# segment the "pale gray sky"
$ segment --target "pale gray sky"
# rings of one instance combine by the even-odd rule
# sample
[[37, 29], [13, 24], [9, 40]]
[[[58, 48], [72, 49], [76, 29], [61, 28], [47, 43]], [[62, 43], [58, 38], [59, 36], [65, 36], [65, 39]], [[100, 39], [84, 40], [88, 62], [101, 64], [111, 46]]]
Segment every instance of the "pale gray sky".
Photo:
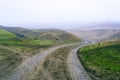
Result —
[[0, 25], [5, 25], [16, 26], [30, 24], [37, 24], [56, 23], [54, 24], [61, 23], [76, 23], [89, 22], [93, 22], [116, 21], [120, 21], [120, 0], [0, 0]]

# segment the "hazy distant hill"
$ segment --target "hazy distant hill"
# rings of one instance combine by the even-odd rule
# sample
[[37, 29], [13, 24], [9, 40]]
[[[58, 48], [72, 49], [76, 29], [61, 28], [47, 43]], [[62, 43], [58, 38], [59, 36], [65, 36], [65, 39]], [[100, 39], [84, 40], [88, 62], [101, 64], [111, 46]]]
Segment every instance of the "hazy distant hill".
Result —
[[67, 31], [70, 32], [82, 38], [89, 38], [97, 40], [101, 40], [99, 41], [103, 40], [107, 40], [120, 39], [120, 23], [118, 22], [114, 23], [108, 23], [96, 24], [81, 28], [73, 29]]
[[119, 32], [116, 33], [110, 36], [109, 38], [116, 39], [120, 39], [120, 29]]
[[120, 39], [120, 29], [116, 30], [106, 29], [100, 29], [96, 30], [69, 30], [69, 32], [70, 32], [84, 39], [84, 38], [88, 38], [96, 40], [109, 40], [116, 39]]
[[88, 24], [80, 26], [81, 27], [76, 29], [89, 30], [102, 29], [120, 29], [120, 22], [113, 22], [111, 23], [100, 23]]

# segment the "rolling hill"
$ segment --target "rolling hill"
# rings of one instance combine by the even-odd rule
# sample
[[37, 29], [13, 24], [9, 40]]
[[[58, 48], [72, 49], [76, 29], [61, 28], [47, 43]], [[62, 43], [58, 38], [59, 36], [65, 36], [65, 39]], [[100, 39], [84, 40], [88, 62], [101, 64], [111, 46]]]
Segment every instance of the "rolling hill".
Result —
[[16, 27], [6, 27], [0, 26], [0, 79], [5, 80], [6, 80], [5, 78], [9, 76], [15, 68], [19, 65], [26, 59], [31, 57], [36, 54], [41, 52], [53, 46], [55, 46], [61, 44], [65, 44], [69, 43], [78, 42], [82, 40], [76, 36], [73, 35], [73, 34], [66, 32], [62, 30], [52, 29], [44, 29], [36, 30], [32, 30]]
[[120, 33], [120, 22], [116, 22], [112, 23], [108, 23], [94, 24], [87, 24], [75, 29], [68, 29], [67, 31], [72, 33], [73, 34], [74, 34], [84, 39], [89, 38], [97, 41], [112, 40], [116, 39], [120, 39], [120, 35], [119, 37]]
[[16, 27], [6, 27], [0, 26], [0, 29], [3, 29], [11, 32], [15, 34], [20, 38], [22, 38], [30, 40], [50, 40], [58, 42], [57, 43], [61, 42], [59, 43], [68, 43], [72, 42], [81, 41], [79, 40], [81, 39], [76, 36], [72, 34], [62, 30], [56, 29], [44, 29], [32, 30]]
[[16, 35], [12, 33], [2, 29], [0, 29], [0, 40], [10, 39], [11, 38], [15, 38], [16, 36]]
[[110, 40], [119, 39], [120, 39], [120, 35], [119, 37], [120, 33], [120, 29], [104, 29], [90, 30], [81, 30], [77, 29], [79, 30], [68, 30], [68, 32], [72, 32], [71, 33], [76, 35], [84, 39], [88, 38], [91, 39], [98, 41]]
[[18, 38], [15, 34], [10, 32], [6, 30], [0, 29], [0, 44], [3, 45], [10, 45], [15, 44], [13, 45], [20, 43], [21, 41], [22, 40]]
[[78, 51], [78, 54], [79, 58], [82, 62], [89, 75], [91, 76], [93, 80], [119, 80], [120, 78], [120, 62], [119, 64], [120, 60], [120, 41], [110, 41], [108, 42], [104, 42], [89, 46], [83, 48]]
[[[52, 29], [48, 29], [32, 30], [22, 28], [12, 27], [2, 27], [4, 26], [0, 27], [0, 43], [1, 45], [11, 49], [14, 50], [16, 50], [20, 52], [21, 53], [23, 53], [23, 55], [28, 56], [28, 57], [34, 55], [32, 54], [36, 54], [40, 49], [45, 49], [49, 47], [54, 46], [61, 44], [64, 44], [78, 42], [82, 40], [76, 36], [73, 35], [73, 34], [66, 32], [62, 30]], [[21, 36], [22, 35], [24, 36]]]

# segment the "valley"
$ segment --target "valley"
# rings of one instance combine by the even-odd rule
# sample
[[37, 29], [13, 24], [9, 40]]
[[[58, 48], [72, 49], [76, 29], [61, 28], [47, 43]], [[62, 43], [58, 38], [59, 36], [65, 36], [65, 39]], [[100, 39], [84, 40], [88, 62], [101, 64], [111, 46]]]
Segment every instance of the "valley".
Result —
[[120, 0], [0, 0], [0, 80], [120, 80]]
[[107, 80], [105, 79], [110, 80], [114, 79], [115, 80], [119, 80], [120, 78], [119, 71], [120, 73], [119, 66], [119, 61], [120, 39], [119, 35], [120, 31], [119, 29], [106, 29], [88, 30], [76, 29], [70, 30], [50, 29], [32, 29], [34, 30], [17, 27], [10, 27], [0, 26], [0, 80]]

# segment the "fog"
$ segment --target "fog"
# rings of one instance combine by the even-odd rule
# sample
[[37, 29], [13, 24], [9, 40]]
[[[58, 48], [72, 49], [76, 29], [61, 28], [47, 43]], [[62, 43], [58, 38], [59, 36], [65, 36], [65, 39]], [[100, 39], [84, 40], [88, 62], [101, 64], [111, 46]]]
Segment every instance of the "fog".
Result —
[[[120, 0], [0, 0], [0, 25], [13, 26], [21, 26], [33, 28], [33, 27], [40, 28], [45, 27], [51, 25], [56, 25], [52, 28], [57, 27], [58, 27], [57, 25], [65, 25], [64, 28], [66, 28], [71, 25], [79, 25], [79, 24], [103, 22], [116, 22], [120, 21]], [[74, 27], [76, 26], [72, 26]]]

